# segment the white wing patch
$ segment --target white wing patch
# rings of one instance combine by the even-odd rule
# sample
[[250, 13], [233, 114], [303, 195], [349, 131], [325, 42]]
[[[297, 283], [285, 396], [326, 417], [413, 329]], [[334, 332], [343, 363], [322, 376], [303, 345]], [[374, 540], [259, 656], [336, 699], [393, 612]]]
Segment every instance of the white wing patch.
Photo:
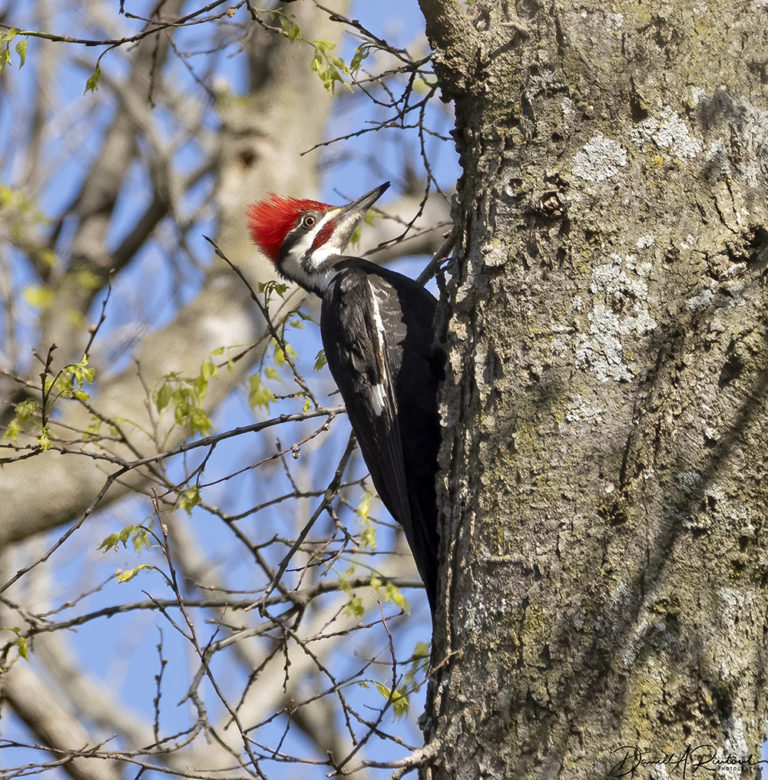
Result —
[[384, 386], [380, 383], [372, 386], [371, 390], [373, 411], [376, 416], [381, 415], [384, 410], [386, 402], [386, 392]]
[[387, 397], [386, 388], [389, 384], [388, 377], [386, 354], [385, 331], [379, 307], [379, 302], [374, 287], [368, 281], [368, 286], [371, 294], [372, 304], [372, 310], [376, 335], [376, 357], [380, 375], [382, 381], [372, 386], [371, 390], [373, 411], [378, 417], [385, 409]]

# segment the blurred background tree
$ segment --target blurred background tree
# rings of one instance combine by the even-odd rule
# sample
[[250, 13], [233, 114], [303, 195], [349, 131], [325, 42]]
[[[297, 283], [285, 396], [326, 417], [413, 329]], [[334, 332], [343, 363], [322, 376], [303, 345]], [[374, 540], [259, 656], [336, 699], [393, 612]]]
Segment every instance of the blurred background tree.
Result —
[[48, 771], [54, 778], [320, 776], [334, 769], [364, 777], [421, 743], [417, 727], [431, 628], [425, 597], [401, 534], [373, 495], [321, 355], [313, 304], [284, 284], [249, 242], [245, 208], [270, 192], [342, 202], [389, 178], [396, 192], [362, 230], [361, 245], [378, 262], [401, 261], [412, 276], [444, 242], [455, 162], [445, 135], [452, 118], [439, 101], [416, 3], [276, 3], [264, 9], [251, 2], [7, 2], [0, 7], [0, 291], [4, 304], [0, 384], [4, 432], [0, 476], [0, 625], [2, 629], [2, 763], [9, 777]]

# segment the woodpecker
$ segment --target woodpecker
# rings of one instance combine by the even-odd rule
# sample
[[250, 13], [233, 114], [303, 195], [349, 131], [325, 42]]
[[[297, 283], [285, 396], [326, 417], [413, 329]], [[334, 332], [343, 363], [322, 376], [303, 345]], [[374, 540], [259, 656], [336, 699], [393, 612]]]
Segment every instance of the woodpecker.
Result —
[[346, 206], [336, 207], [318, 201], [272, 196], [248, 208], [249, 229], [254, 242], [275, 265], [281, 275], [321, 298], [321, 335], [328, 366], [344, 400], [351, 423], [378, 494], [391, 514], [402, 526], [424, 585], [433, 614], [436, 601], [438, 541], [435, 484], [440, 433], [436, 391], [444, 369], [434, 331], [435, 298], [414, 280], [359, 257], [344, 256], [344, 248], [368, 209], [389, 187], [388, 181]]

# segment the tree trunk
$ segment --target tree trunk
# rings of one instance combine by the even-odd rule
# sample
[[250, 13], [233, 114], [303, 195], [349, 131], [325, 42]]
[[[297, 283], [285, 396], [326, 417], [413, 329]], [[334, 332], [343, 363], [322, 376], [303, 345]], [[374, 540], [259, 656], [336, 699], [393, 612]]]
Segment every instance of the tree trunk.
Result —
[[697, 770], [728, 778], [756, 777], [766, 722], [766, 654], [768, 555], [763, 549], [768, 501], [766, 487], [768, 252], [768, 10], [758, 2], [558, 3], [480, 1], [421, 0], [445, 93], [457, 106], [456, 140], [464, 171], [454, 216], [462, 237], [448, 293], [447, 348], [449, 370], [443, 400], [444, 601], [436, 623], [427, 738], [441, 742], [431, 777], [604, 777], [690, 777]]

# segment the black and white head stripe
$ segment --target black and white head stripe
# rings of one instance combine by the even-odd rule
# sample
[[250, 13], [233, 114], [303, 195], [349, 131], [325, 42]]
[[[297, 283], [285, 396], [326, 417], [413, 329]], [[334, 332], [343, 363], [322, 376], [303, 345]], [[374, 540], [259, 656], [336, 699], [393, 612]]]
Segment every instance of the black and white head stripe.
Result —
[[333, 275], [332, 262], [342, 255], [355, 229], [373, 203], [388, 187], [387, 182], [346, 206], [324, 210], [308, 210], [299, 216], [293, 229], [288, 232], [280, 248], [277, 259], [277, 265], [281, 273], [306, 288], [320, 295], [324, 293]]

